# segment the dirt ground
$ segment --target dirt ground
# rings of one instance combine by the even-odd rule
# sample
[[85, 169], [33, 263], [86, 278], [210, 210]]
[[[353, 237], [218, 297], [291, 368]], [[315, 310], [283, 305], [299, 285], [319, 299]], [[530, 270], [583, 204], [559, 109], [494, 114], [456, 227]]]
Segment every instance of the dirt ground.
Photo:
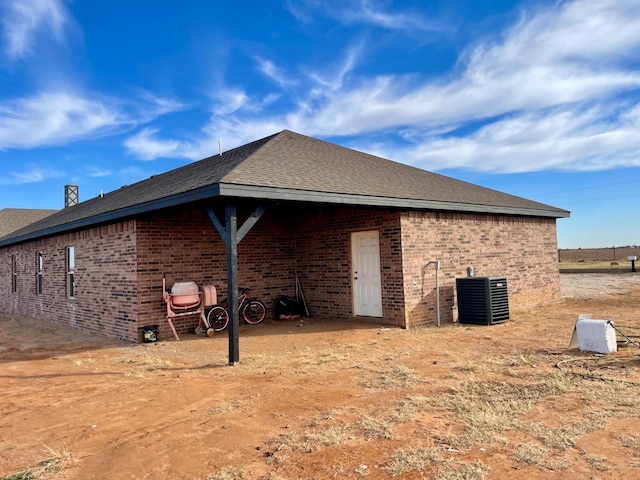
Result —
[[[500, 325], [484, 326], [454, 324], [411, 330], [313, 319], [240, 327], [240, 365], [229, 366], [227, 333], [210, 338], [193, 335], [146, 344], [132, 345], [93, 337], [62, 327], [20, 318], [0, 318], [0, 479], [187, 479], [192, 480], [255, 479], [470, 479], [627, 479], [640, 478], [640, 348], [634, 344], [640, 334], [640, 274], [562, 275], [563, 301], [554, 304], [511, 313], [511, 320]], [[618, 352], [603, 356], [567, 348], [579, 313], [591, 313], [594, 318], [612, 319], [627, 339], [618, 334]]]

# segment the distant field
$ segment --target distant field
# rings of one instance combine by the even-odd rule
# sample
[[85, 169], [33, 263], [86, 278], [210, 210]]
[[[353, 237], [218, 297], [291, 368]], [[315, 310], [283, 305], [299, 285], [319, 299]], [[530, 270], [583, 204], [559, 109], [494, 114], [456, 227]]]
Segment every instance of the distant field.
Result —
[[640, 247], [612, 247], [608, 248], [597, 248], [575, 249], [559, 249], [558, 254], [560, 263], [569, 262], [605, 262], [618, 261], [622, 267], [622, 262], [629, 264], [626, 257], [634, 255], [640, 257]]
[[[631, 262], [625, 260], [621, 260], [616, 262], [606, 261], [589, 261], [579, 262], [563, 261], [559, 262], [559, 270], [582, 270], [610, 272], [621, 271], [629, 271], [631, 268]], [[636, 262], [636, 269], [640, 268], [640, 262]], [[616, 263], [619, 265], [611, 265], [611, 263]]]

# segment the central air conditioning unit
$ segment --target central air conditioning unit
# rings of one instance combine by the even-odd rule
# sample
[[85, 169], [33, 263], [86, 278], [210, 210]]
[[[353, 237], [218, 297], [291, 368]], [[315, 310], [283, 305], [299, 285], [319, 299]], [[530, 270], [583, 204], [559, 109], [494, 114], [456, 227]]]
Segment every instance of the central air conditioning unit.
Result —
[[456, 279], [456, 286], [458, 310], [458, 319], [460, 323], [471, 324], [491, 325], [506, 322], [509, 318], [509, 303], [506, 277], [468, 277]]

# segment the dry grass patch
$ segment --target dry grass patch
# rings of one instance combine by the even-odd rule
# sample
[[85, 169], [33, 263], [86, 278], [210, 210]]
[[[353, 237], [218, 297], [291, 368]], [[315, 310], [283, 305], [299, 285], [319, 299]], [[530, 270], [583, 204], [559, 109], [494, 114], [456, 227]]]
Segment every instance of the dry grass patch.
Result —
[[412, 368], [402, 365], [392, 365], [389, 369], [381, 372], [377, 372], [374, 378], [366, 378], [361, 381], [360, 385], [366, 388], [385, 390], [404, 388], [428, 382], [422, 377]]
[[214, 415], [224, 414], [228, 413], [244, 411], [250, 411], [254, 405], [254, 403], [250, 401], [244, 400], [242, 401], [238, 401], [221, 403], [211, 406], [207, 410], [207, 414]]
[[462, 433], [456, 433], [449, 427], [445, 432], [441, 432], [432, 430], [428, 433], [439, 445], [442, 448], [449, 450], [460, 452], [469, 447], [471, 443], [471, 438]]
[[462, 443], [476, 442], [489, 443], [497, 439], [496, 434], [512, 427], [515, 418], [533, 406], [540, 395], [540, 390], [529, 385], [516, 385], [504, 382], [480, 381], [465, 381], [453, 385], [450, 392], [433, 398], [432, 406], [443, 407], [455, 413], [457, 419], [463, 423], [466, 428], [466, 438]]
[[417, 395], [418, 396], [412, 396], [405, 398], [401, 401], [396, 401], [394, 413], [388, 417], [388, 421], [398, 424], [412, 422], [418, 414], [429, 409], [431, 405], [431, 400], [429, 397]]
[[264, 476], [260, 476], [257, 480], [289, 480], [284, 478], [283, 478], [272, 472], [268, 473], [270, 474]]
[[476, 360], [471, 360], [456, 364], [453, 368], [458, 371], [466, 372], [471, 373], [478, 373], [487, 371], [488, 367], [486, 363], [480, 362]]
[[308, 427], [316, 427], [320, 425], [324, 424], [333, 420], [337, 420], [338, 416], [343, 412], [338, 408], [332, 408], [321, 413], [315, 418], [309, 422]]
[[391, 431], [392, 423], [384, 419], [382, 419], [363, 414], [356, 426], [357, 431], [367, 440], [380, 439], [391, 439], [393, 436]]
[[346, 471], [347, 472], [346, 468], [342, 465], [336, 465], [328, 466], [324, 465], [326, 466], [322, 466], [323, 471], [327, 474], [326, 478], [342, 479], [347, 477]]
[[[519, 426], [527, 430], [526, 423], [516, 420], [537, 405], [545, 398], [562, 394], [569, 391], [577, 384], [576, 380], [557, 371], [549, 370], [540, 370], [536, 368], [524, 379], [512, 381], [487, 380], [485, 375], [481, 381], [471, 375], [452, 383], [449, 391], [431, 398], [431, 407], [447, 410], [455, 414], [456, 422], [462, 426], [462, 433], [444, 441], [459, 448], [465, 448], [475, 444], [489, 444], [496, 441], [504, 444], [506, 440], [498, 434]], [[523, 365], [529, 368], [534, 364], [531, 357], [520, 354], [502, 358], [498, 361], [510, 365]]]
[[628, 436], [623, 435], [619, 437], [622, 445], [625, 449], [631, 450], [633, 458], [630, 462], [631, 467], [640, 467], [640, 441], [637, 434], [633, 434]]
[[586, 400], [604, 411], [608, 412], [609, 416], [617, 418], [627, 418], [635, 416], [640, 408], [640, 386], [636, 385], [631, 385], [627, 383], [614, 381], [608, 382], [597, 381], [588, 383], [589, 387], [583, 394]]
[[509, 367], [518, 368], [536, 368], [546, 364], [550, 364], [548, 356], [536, 352], [522, 351], [513, 353], [514, 354], [484, 357], [480, 360], [469, 360], [457, 363], [454, 367], [455, 370], [470, 372], [494, 372], [500, 369], [504, 374], [509, 372], [504, 369]]
[[245, 469], [238, 467], [232, 467], [230, 468], [226, 468], [219, 471], [212, 475], [207, 476], [205, 480], [245, 480], [251, 478], [251, 472]]
[[553, 471], [559, 471], [568, 469], [569, 465], [565, 460], [552, 460], [548, 458], [550, 454], [547, 448], [535, 443], [525, 443], [518, 446], [511, 458], [518, 463], [522, 463]]
[[418, 446], [407, 449], [400, 449], [396, 450], [387, 462], [384, 467], [393, 478], [404, 473], [413, 471], [420, 472], [438, 462], [442, 461], [442, 456], [436, 447], [427, 447]]
[[[277, 370], [279, 363], [279, 358], [273, 355], [263, 354], [250, 354], [243, 357], [239, 367], [242, 369], [250, 370], [254, 369], [261, 371]], [[231, 369], [224, 373], [234, 373]], [[290, 355], [294, 355], [293, 351]]]
[[563, 450], [576, 446], [576, 440], [587, 433], [599, 430], [603, 426], [604, 422], [598, 419], [594, 419], [584, 418], [584, 421], [572, 424], [566, 424], [557, 428], [536, 422], [517, 422], [517, 426], [520, 430], [528, 433], [540, 441], [544, 446], [558, 450]]
[[540, 465], [548, 453], [548, 450], [537, 444], [531, 443], [519, 445], [514, 453], [511, 457], [514, 461], [521, 463], [525, 463], [529, 465]]
[[77, 357], [73, 359], [73, 364], [77, 366], [81, 366], [87, 364], [95, 364], [96, 361], [91, 354], [89, 354], [85, 357]]
[[328, 364], [341, 363], [348, 359], [348, 354], [347, 356], [337, 351], [332, 348], [323, 350], [320, 354], [316, 354], [316, 357], [312, 363], [318, 366], [324, 366]]
[[345, 424], [341, 425], [336, 425], [320, 430], [313, 430], [304, 435], [304, 443], [303, 450], [307, 452], [312, 452], [317, 450], [319, 446], [333, 446], [342, 444], [348, 439], [354, 428], [352, 424]]
[[610, 469], [606, 463], [606, 457], [599, 456], [595, 455], [587, 454], [584, 458], [592, 467], [598, 471], [602, 472], [606, 472]]
[[63, 471], [73, 463], [73, 456], [65, 444], [61, 449], [57, 450], [43, 444], [46, 458], [33, 467], [17, 473], [6, 476], [0, 478], [0, 480], [47, 480], [53, 475]]
[[27, 471], [18, 472], [14, 474], [11, 474], [6, 476], [0, 477], [0, 480], [36, 480], [32, 473], [31, 472], [27, 470]]
[[330, 410], [321, 415], [318, 419], [312, 421], [307, 429], [301, 432], [293, 432], [275, 437], [268, 442], [272, 450], [267, 454], [268, 462], [273, 465], [278, 465], [286, 463], [288, 452], [295, 452], [312, 453], [327, 447], [333, 447], [341, 445], [360, 437], [368, 441], [378, 439], [393, 439], [392, 429], [393, 423], [387, 419], [374, 417], [362, 412], [356, 411], [356, 417], [349, 422], [337, 417], [335, 410]]
[[175, 347], [165, 353], [168, 347], [164, 347], [164, 350], [160, 349], [139, 349], [132, 353], [130, 357], [125, 360], [127, 364], [135, 365], [132, 369], [125, 372], [124, 377], [143, 377], [149, 373], [162, 373], [163, 370], [175, 369], [180, 367], [173, 361], [176, 357], [175, 352]]
[[269, 464], [275, 465], [286, 464], [287, 462], [288, 453], [293, 452], [313, 453], [324, 447], [330, 447], [342, 444], [352, 438], [351, 434], [354, 430], [354, 425], [347, 423], [337, 425], [332, 425], [325, 428], [314, 428], [302, 433], [298, 432], [293, 432], [281, 435], [272, 439], [268, 443], [272, 450], [266, 454]]
[[632, 449], [636, 454], [640, 454], [640, 450], [638, 450], [640, 447], [640, 442], [638, 439], [638, 435], [634, 434], [629, 436], [621, 435], [619, 438], [624, 448]]
[[489, 468], [480, 462], [468, 463], [449, 458], [443, 462], [439, 463], [435, 473], [432, 478], [434, 480], [484, 480], [489, 469]]

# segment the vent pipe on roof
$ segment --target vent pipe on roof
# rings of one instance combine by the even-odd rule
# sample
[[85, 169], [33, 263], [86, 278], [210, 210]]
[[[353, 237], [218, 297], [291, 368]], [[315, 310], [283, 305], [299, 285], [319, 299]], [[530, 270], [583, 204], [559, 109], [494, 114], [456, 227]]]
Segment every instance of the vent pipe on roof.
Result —
[[66, 208], [75, 205], [79, 204], [79, 189], [78, 185], [65, 185], [65, 189], [64, 206]]

